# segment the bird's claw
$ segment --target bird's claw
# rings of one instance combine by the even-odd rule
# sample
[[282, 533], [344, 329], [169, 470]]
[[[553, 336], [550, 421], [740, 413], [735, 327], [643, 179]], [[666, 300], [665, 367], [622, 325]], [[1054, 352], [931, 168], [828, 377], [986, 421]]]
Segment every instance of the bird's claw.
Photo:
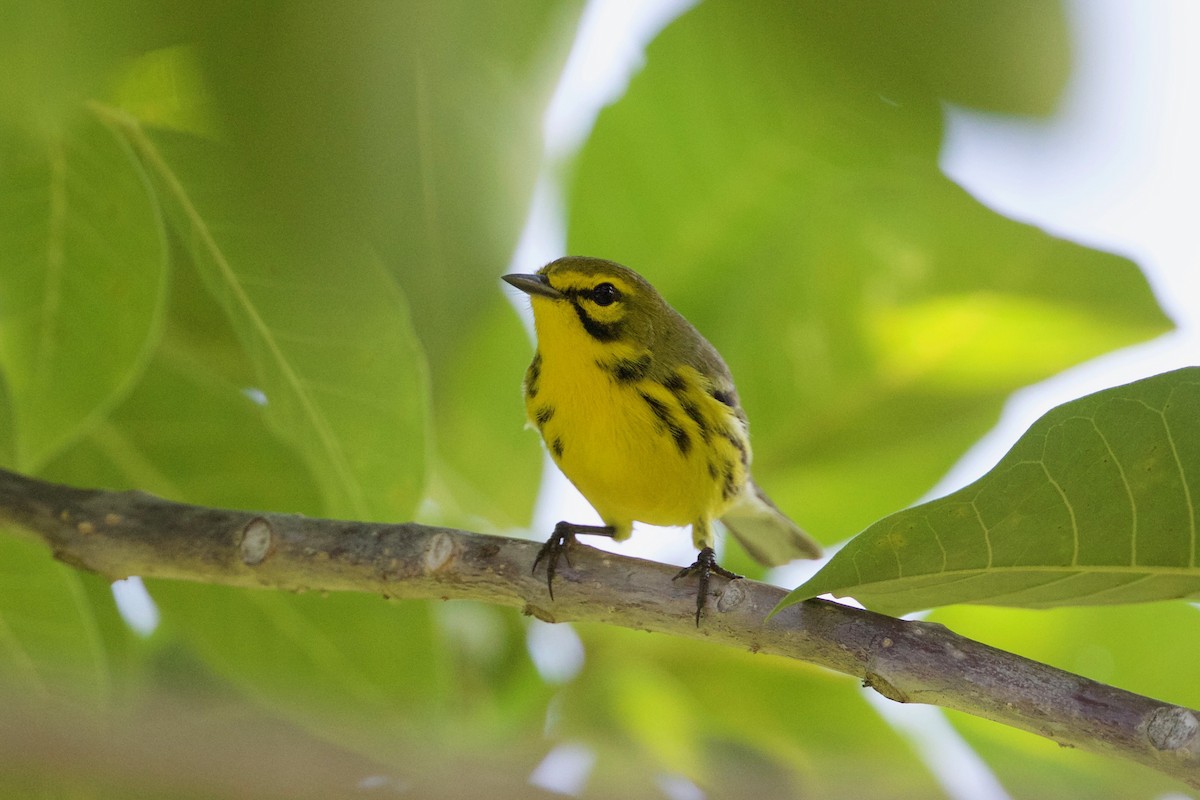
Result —
[[699, 627], [701, 615], [706, 603], [710, 578], [714, 574], [733, 580], [744, 577], [719, 566], [716, 561], [714, 550], [710, 547], [704, 547], [700, 551], [695, 562], [691, 565], [680, 570], [673, 580], [694, 574], [698, 576], [697, 604], [695, 618], [696, 626]]
[[565, 557], [568, 565], [573, 567], [570, 557], [570, 546], [575, 540], [574, 530], [570, 524], [565, 522], [558, 522], [550, 538], [543, 544], [534, 560], [531, 573], [535, 573], [539, 564], [544, 558], [546, 562], [547, 586], [551, 600], [554, 600], [553, 589], [553, 580], [556, 573], [557, 565], [560, 557]]

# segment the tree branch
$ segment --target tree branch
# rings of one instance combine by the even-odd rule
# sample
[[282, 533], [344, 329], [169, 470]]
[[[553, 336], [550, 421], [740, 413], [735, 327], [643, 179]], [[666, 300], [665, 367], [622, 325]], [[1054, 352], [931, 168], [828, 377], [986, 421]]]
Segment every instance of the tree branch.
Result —
[[585, 620], [716, 642], [810, 662], [858, 678], [891, 700], [935, 704], [1019, 728], [1083, 750], [1133, 760], [1200, 788], [1200, 712], [1129, 693], [959, 636], [939, 624], [902, 620], [819, 600], [793, 605], [768, 620], [765, 616], [785, 594], [780, 588], [749, 580], [720, 583], [699, 628], [694, 625], [695, 585], [671, 580], [675, 567], [577, 546], [572, 555], [573, 567], [562, 563], [551, 603], [542, 573], [530, 574], [538, 543], [417, 524], [384, 524], [313, 519], [300, 516], [208, 508], [170, 502], [144, 493], [83, 490], [48, 483], [0, 470], [0, 519], [42, 537], [61, 561], [115, 579], [131, 575], [260, 588], [366, 592], [408, 599], [467, 599], [514, 607], [548, 622]]

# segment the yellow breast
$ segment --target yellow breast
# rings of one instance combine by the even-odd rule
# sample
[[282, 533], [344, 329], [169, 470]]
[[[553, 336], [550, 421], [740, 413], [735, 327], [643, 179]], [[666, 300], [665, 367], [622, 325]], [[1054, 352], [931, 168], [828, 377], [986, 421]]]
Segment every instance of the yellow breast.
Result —
[[534, 301], [540, 349], [526, 377], [526, 406], [529, 419], [538, 428], [556, 463], [622, 539], [634, 520], [659, 525], [684, 525], [713, 520], [727, 509], [745, 483], [749, 456], [743, 424], [730, 408], [712, 397], [702, 377], [688, 366], [665, 372], [652, 368], [651, 354], [623, 342], [600, 342], [580, 334], [557, 308], [539, 309]]

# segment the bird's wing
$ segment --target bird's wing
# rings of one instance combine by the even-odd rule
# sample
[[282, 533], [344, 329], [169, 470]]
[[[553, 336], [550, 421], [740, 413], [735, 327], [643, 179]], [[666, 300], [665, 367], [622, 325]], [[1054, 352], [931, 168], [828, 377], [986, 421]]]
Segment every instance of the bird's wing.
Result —
[[737, 501], [720, 520], [756, 561], [767, 566], [777, 566], [799, 558], [819, 558], [822, 553], [820, 545], [778, 509], [753, 481], [749, 480]]

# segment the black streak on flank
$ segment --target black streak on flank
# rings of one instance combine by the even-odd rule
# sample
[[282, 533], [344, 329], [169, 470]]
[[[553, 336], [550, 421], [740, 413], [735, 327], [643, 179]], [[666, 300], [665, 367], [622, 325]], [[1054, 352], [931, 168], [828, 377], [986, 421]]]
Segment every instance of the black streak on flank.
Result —
[[723, 404], [732, 408], [737, 406], [735, 398], [732, 392], [716, 389], [711, 391], [711, 396]]
[[537, 410], [535, 418], [537, 425], [539, 429], [545, 426], [552, 418], [555, 412], [555, 407], [551, 405], [544, 405]]
[[601, 368], [611, 373], [615, 380], [620, 383], [631, 383], [640, 381], [645, 378], [651, 365], [651, 359], [648, 354], [644, 354], [636, 359], [621, 358], [613, 362], [596, 362]]
[[561, 459], [564, 451], [564, 445], [561, 437], [557, 437], [552, 441], [551, 447], [556, 457]]
[[705, 443], [709, 442], [710, 438], [710, 431], [702, 413], [696, 404], [690, 400], [679, 397], [680, 406], [685, 413], [696, 425], [700, 436]]
[[718, 432], [724, 438], [730, 442], [738, 450], [741, 463], [745, 466], [748, 465], [749, 457], [745, 443], [740, 439], [727, 427], [722, 427]]
[[622, 337], [622, 328], [619, 322], [604, 323], [593, 320], [577, 302], [572, 304], [586, 332], [598, 341], [605, 342], [614, 341]]
[[724, 499], [728, 500], [737, 494], [737, 489], [732, 462], [728, 462], [724, 465], [723, 478], [722, 495]]
[[662, 381], [662, 385], [678, 397], [686, 388], [687, 384], [683, 377], [677, 373], [673, 373]]
[[639, 392], [640, 396], [671, 435], [680, 454], [685, 456], [689, 453], [691, 446], [691, 439], [685, 430], [678, 424], [665, 404], [656, 398], [643, 392]]
[[535, 355], [527, 371], [525, 378], [525, 388], [526, 396], [531, 399], [536, 397], [538, 392], [538, 384], [540, 377], [540, 373], [542, 362], [540, 351], [535, 351]]
[[685, 379], [677, 373], [673, 373], [660, 383], [665, 388], [672, 392], [684, 413], [695, 423], [699, 435], [705, 443], [710, 442], [710, 432], [708, 424], [703, 414], [698, 406], [687, 394], [688, 385]]

